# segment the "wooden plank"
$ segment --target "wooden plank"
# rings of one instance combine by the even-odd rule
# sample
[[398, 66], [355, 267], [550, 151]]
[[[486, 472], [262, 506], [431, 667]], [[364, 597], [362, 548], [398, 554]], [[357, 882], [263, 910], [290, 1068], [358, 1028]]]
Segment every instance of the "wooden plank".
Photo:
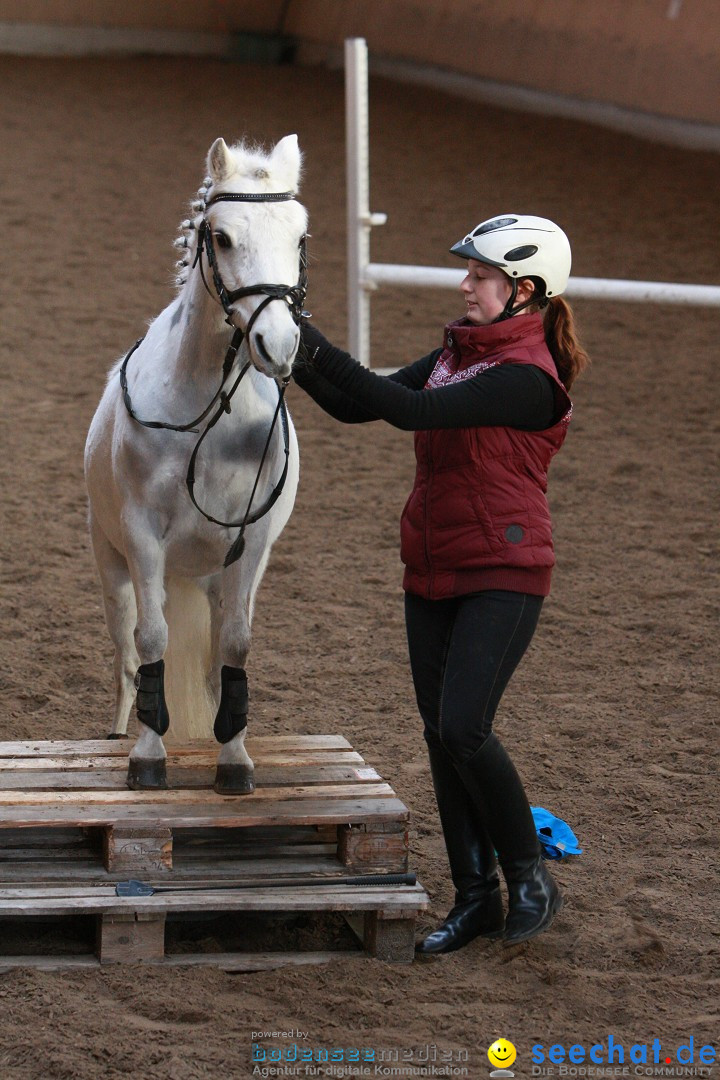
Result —
[[214, 827], [199, 826], [182, 834], [183, 842], [188, 845], [223, 840], [234, 840], [244, 844], [251, 842], [268, 840], [275, 843], [294, 843], [302, 839], [308, 842], [317, 842], [319, 838], [324, 842], [329, 842], [336, 837], [336, 827], [324, 824], [314, 824], [269, 826], [261, 824], [250, 827], [237, 827], [232, 831], [220, 834]]
[[376, 797], [395, 794], [389, 784], [383, 783], [318, 785], [259, 788], [249, 795], [221, 795], [212, 790], [132, 790], [121, 788], [105, 791], [50, 791], [22, 791], [0, 792], [0, 806], [14, 807], [51, 805], [56, 806], [91, 805], [122, 806], [126, 804], [136, 806], [148, 803], [162, 807], [166, 804], [220, 806], [235, 802], [239, 798], [247, 802], [271, 801], [281, 803], [289, 799], [317, 798]]
[[[158, 959], [143, 961], [159, 967], [188, 967], [207, 966], [216, 967], [227, 972], [250, 972], [315, 964], [326, 964], [350, 954], [356, 955], [354, 950], [329, 951], [241, 953], [170, 954]], [[70, 970], [99, 969], [101, 965], [98, 958], [90, 955], [69, 955], [47, 956], [26, 955], [0, 957], [0, 973], [6, 973], [18, 969], [31, 969], [50, 972]]]
[[110, 897], [115, 895], [115, 884], [105, 881], [96, 885], [69, 885], [60, 883], [55, 885], [34, 884], [30, 885], [4, 885], [0, 887], [0, 902], [7, 900], [27, 901], [49, 899], [54, 898], [91, 897], [100, 899], [104, 897]]
[[[0, 791], [21, 790], [45, 791], [64, 790], [106, 790], [125, 788], [125, 770], [120, 768], [106, 769], [68, 769], [64, 767], [57, 769], [12, 769], [0, 771]], [[255, 771], [256, 787], [270, 787], [292, 782], [296, 784], [319, 784], [333, 782], [377, 782], [382, 779], [374, 768], [367, 766], [321, 764], [308, 766], [289, 764], [275, 766], [259, 764]], [[215, 775], [215, 765], [201, 767], [169, 766], [168, 771], [169, 788], [200, 789], [212, 789]]]
[[163, 804], [127, 805], [108, 807], [102, 805], [50, 806], [37, 805], [13, 807], [0, 806], [0, 826], [28, 827], [76, 825], [86, 827], [98, 827], [122, 822], [148, 826], [159, 825], [176, 829], [206, 827], [222, 828], [266, 825], [312, 825], [317, 823], [392, 822], [410, 819], [407, 807], [397, 798], [320, 799], [314, 796], [303, 800], [291, 800], [278, 804], [247, 796], [225, 797], [226, 801], [213, 807]]
[[[41, 851], [47, 846], [49, 835], [47, 830], [39, 829], [32, 831], [22, 828], [8, 828], [3, 830], [2, 835], [3, 843], [11, 844], [15, 842], [27, 847], [38, 847]], [[53, 831], [52, 835], [54, 840], [69, 847], [87, 844], [88, 836], [82, 828], [77, 827], [58, 828]]]
[[227, 860], [244, 860], [260, 857], [274, 859], [289, 857], [306, 858], [317, 854], [330, 852], [335, 856], [337, 849], [337, 841], [316, 838], [312, 839], [303, 834], [296, 839], [283, 835], [289, 830], [281, 829], [282, 835], [276, 839], [271, 837], [260, 838], [250, 837], [246, 843], [241, 834], [251, 830], [233, 829], [215, 830], [218, 839], [185, 841], [186, 831], [177, 831], [174, 840], [175, 855], [183, 863], [192, 865], [209, 861], [219, 864]]
[[[316, 854], [295, 853], [295, 857], [288, 855], [274, 858], [272, 852], [253, 853], [254, 857], [239, 859], [209, 859], [189, 862], [175, 858], [174, 863], [172, 881], [195, 881], [203, 879], [219, 881], [235, 880], [244, 883], [254, 878], [267, 880], [294, 875], [305, 876], [349, 876], [348, 868], [339, 863], [334, 850], [322, 850]], [[373, 868], [372, 873], [390, 872], [379, 868]]]
[[[44, 850], [35, 848], [25, 849], [13, 847], [0, 846], [0, 874], [5, 873], [6, 868], [11, 869], [13, 865], [20, 863], [28, 863], [47, 869], [47, 863], [73, 865], [77, 862], [87, 863], [91, 861], [96, 862], [101, 845], [87, 843], [81, 847], [75, 848], [69, 848], [63, 845], [56, 845], [49, 839]], [[53, 830], [47, 830], [51, 838]]]
[[244, 911], [380, 911], [385, 918], [413, 918], [429, 905], [429, 899], [422, 886], [357, 886], [323, 885], [307, 887], [292, 886], [273, 888], [254, 887], [234, 890], [230, 888], [208, 892], [183, 891], [157, 894], [149, 897], [117, 897], [112, 887], [101, 887], [85, 891], [85, 895], [78, 895], [77, 890], [65, 890], [63, 896], [41, 895], [33, 897], [4, 897], [0, 902], [0, 917], [29, 916], [90, 915], [94, 914], [148, 916], [171, 912]]
[[[157, 895], [175, 895], [196, 894], [202, 890], [207, 892], [254, 888], [285, 888], [276, 884], [278, 879], [319, 877], [319, 886], [350, 888], [333, 883], [332, 878], [347, 878], [347, 869], [331, 857], [313, 860], [307, 859], [285, 860], [260, 859], [250, 861], [230, 878], [228, 874], [217, 874], [217, 867], [193, 874], [175, 870], [171, 876], [150, 873], [142, 878], [143, 883], [160, 890]], [[103, 874], [90, 883], [86, 881], [75, 884], [69, 881], [49, 882], [0, 882], [0, 903], [5, 900], [13, 901], [86, 896], [98, 899], [116, 896], [116, 879], [125, 880], [118, 875]], [[394, 889], [407, 886], [383, 885], [372, 886], [368, 885], [351, 888]], [[308, 888], [312, 890], [315, 886], [295, 886], [288, 884], [288, 888]]]
[[108, 873], [98, 860], [84, 859], [70, 862], [58, 860], [54, 862], [23, 862], [4, 864], [0, 867], [0, 887], [9, 887], [41, 882], [53, 883], [60, 882], [83, 882], [90, 885], [99, 880], [108, 881]]
[[[123, 770], [127, 768], [128, 756], [127, 752], [122, 756], [100, 756], [74, 755], [36, 758], [26, 757], [0, 758], [0, 771], [18, 770], [30, 774], [36, 770], [61, 769], [65, 770], [86, 769]], [[357, 752], [342, 750], [311, 750], [297, 750], [294, 754], [290, 752], [252, 751], [250, 755], [256, 766], [269, 765], [280, 766], [334, 764], [366, 764]], [[187, 766], [202, 767], [213, 767], [217, 764], [218, 748], [213, 752], [205, 752], [190, 756], [179, 754], [172, 750], [167, 753], [167, 765], [177, 767]]]
[[[320, 849], [337, 850], [337, 825], [332, 823], [320, 828], [313, 824], [294, 825], [290, 824], [238, 827], [237, 824], [219, 829], [215, 827], [189, 828], [177, 831], [175, 837], [176, 853], [187, 862], [202, 859], [243, 858], [261, 851], [275, 857], [285, 854], [300, 854]], [[119, 822], [120, 818], [100, 826], [76, 827], [77, 842], [66, 839], [69, 830], [63, 827], [37, 826], [0, 828], [0, 873], [5, 865], [17, 862], [43, 863], [47, 861], [55, 863], [96, 860], [101, 852], [104, 829]]]
[[[251, 826], [244, 828], [193, 828], [177, 832], [174, 841], [175, 854], [184, 866], [208, 859], [217, 862], [225, 860], [255, 858], [260, 853], [269, 858], [276, 858], [335, 853], [337, 848], [337, 824], [320, 825]], [[17, 828], [0, 828], [0, 875], [16, 874], [19, 864], [36, 867], [40, 873], [64, 866], [98, 864], [105, 827], [89, 828], [39, 827]]]
[[16, 828], [5, 828], [0, 831], [0, 862], [16, 858], [71, 858], [75, 855], [82, 857], [99, 846], [99, 834], [88, 834], [81, 826], [72, 828], [40, 829]]
[[100, 962], [95, 956], [87, 955], [69, 955], [24, 955], [0, 957], [0, 973], [4, 974], [19, 969], [27, 969], [50, 972], [80, 969], [96, 969], [100, 968]]
[[332, 951], [241, 953], [175, 954], [165, 956], [161, 966], [179, 967], [184, 966], [215, 966], [227, 972], [250, 972], [274, 969], [284, 967], [294, 967], [312, 964], [326, 964], [348, 955], [356, 955], [358, 950], [348, 949]]
[[216, 884], [222, 884], [232, 880], [244, 885], [256, 879], [265, 881], [294, 876], [305, 877], [319, 876], [324, 877], [348, 877], [348, 869], [338, 862], [334, 851], [324, 851], [316, 855], [305, 855], [293, 857], [274, 858], [263, 851], [262, 857], [249, 858], [242, 860], [210, 860], [192, 865], [175, 864], [172, 877], [172, 884], [186, 882]]
[[130, 804], [112, 808], [99, 806], [42, 806], [0, 807], [0, 828], [5, 824], [19, 827], [64, 826], [72, 824], [89, 827], [110, 825], [120, 821], [137, 825], [158, 825], [176, 828], [215, 827], [219, 828], [270, 825], [312, 825], [320, 822], [341, 824], [349, 822], [395, 821], [409, 818], [409, 811], [398, 798], [372, 799], [321, 799], [291, 800], [280, 804], [239, 796], [215, 807], [160, 804], [134, 805]]
[[[213, 885], [296, 876], [348, 876], [347, 868], [338, 863], [334, 849], [319, 848], [301, 856], [296, 851], [284, 857], [273, 857], [273, 851], [263, 852], [263, 858], [223, 858], [220, 862], [217, 856], [189, 863], [174, 856], [171, 881], [180, 884], [204, 883]], [[97, 859], [93, 864], [87, 860], [76, 864], [50, 864], [22, 863], [0, 869], [0, 889], [15, 889], [42, 885], [83, 885], [88, 888], [136, 875], [123, 871], [109, 873]], [[157, 874], [152, 873], [143, 876], [143, 880], [155, 881]]]
[[[38, 740], [0, 741], [0, 758], [74, 755], [127, 756], [129, 748], [135, 742], [135, 736], [126, 739], [68, 740]], [[352, 746], [345, 737], [338, 735], [256, 735], [248, 738], [247, 747], [251, 757], [256, 753], [266, 751], [322, 749], [351, 750]], [[182, 745], [171, 745], [174, 754], [191, 756], [218, 750], [218, 744], [213, 738]]]

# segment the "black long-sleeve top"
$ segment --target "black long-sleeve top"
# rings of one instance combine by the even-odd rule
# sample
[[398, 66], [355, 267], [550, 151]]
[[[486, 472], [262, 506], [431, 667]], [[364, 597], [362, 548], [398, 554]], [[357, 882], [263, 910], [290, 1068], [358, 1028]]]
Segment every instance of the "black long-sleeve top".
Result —
[[530, 431], [547, 429], [559, 420], [564, 410], [557, 401], [553, 381], [545, 372], [532, 365], [503, 364], [452, 385], [423, 390], [442, 350], [437, 349], [414, 363], [388, 376], [380, 376], [357, 362], [347, 353], [331, 345], [315, 327], [303, 323], [300, 355], [293, 367], [293, 378], [328, 414], [345, 423], [360, 423], [381, 419], [398, 428], [410, 431], [488, 426], [506, 426]]

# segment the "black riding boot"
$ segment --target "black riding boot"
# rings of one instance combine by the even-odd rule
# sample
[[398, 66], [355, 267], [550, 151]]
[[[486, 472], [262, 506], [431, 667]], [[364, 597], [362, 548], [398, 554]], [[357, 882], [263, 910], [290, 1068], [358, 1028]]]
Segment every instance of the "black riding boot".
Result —
[[480, 810], [497, 853], [508, 888], [508, 912], [505, 924], [505, 944], [514, 944], [526, 941], [547, 928], [562, 905], [562, 899], [556, 884], [548, 872], [542, 858], [535, 825], [522, 782], [509, 756], [496, 736], [491, 733], [472, 758], [458, 766], [458, 771]]
[[479, 936], [501, 937], [504, 924], [504, 913], [494, 849], [480, 820], [475, 805], [465, 790], [450, 757], [443, 749], [429, 748], [431, 772], [455, 891], [455, 904], [440, 927], [418, 944], [415, 950], [422, 955], [433, 955], [457, 950]]

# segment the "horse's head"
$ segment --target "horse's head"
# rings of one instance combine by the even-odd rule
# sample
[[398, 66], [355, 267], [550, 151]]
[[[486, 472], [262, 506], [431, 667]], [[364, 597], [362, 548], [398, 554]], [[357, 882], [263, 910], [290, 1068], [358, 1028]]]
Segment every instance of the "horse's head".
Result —
[[232, 323], [246, 330], [250, 355], [255, 368], [272, 378], [287, 379], [299, 344], [298, 316], [304, 299], [305, 241], [308, 213], [295, 199], [302, 161], [295, 134], [281, 139], [269, 154], [239, 146], [228, 147], [222, 138], [215, 140], [207, 159], [209, 180], [203, 229], [208, 233], [197, 241], [204, 246], [219, 297]]

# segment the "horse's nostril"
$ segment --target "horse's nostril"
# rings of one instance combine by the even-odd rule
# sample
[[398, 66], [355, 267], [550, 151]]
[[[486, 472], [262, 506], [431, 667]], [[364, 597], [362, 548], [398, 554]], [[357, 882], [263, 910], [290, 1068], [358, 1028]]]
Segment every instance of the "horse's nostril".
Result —
[[284, 340], [279, 342], [274, 352], [270, 350], [262, 333], [255, 333], [252, 339], [255, 352], [258, 359], [268, 366], [273, 373], [281, 373], [285, 368], [289, 369], [298, 347], [299, 341], [299, 331], [297, 331], [289, 355], [287, 351], [288, 342]]
[[271, 364], [274, 363], [265, 345], [262, 334], [257, 333], [255, 337], [255, 344], [258, 352], [265, 361]]

